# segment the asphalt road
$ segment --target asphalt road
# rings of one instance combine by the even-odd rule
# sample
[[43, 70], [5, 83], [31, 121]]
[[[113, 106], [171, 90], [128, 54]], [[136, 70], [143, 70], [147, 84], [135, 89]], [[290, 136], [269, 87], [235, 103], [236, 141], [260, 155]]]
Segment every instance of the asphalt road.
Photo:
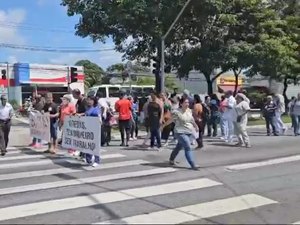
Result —
[[120, 150], [119, 141], [114, 141], [112, 147], [103, 149], [101, 165], [94, 169], [86, 167], [63, 151], [57, 156], [46, 155], [37, 150], [26, 148], [30, 141], [28, 128], [23, 123], [16, 123], [11, 134], [11, 145], [8, 155], [0, 159], [0, 224], [51, 224], [111, 223], [132, 224], [149, 223], [214, 224], [293, 224], [300, 220], [300, 164], [300, 138], [289, 133], [285, 136], [279, 137], [267, 137], [263, 129], [249, 129], [253, 148], [249, 149], [229, 146], [217, 139], [205, 139], [205, 150], [193, 151], [195, 160], [200, 167], [200, 171], [192, 171], [188, 168], [182, 151], [177, 159], [179, 166], [170, 168], [167, 162], [173, 146], [166, 148], [159, 152], [155, 151], [150, 151], [140, 146], [141, 141], [134, 142], [132, 147]]

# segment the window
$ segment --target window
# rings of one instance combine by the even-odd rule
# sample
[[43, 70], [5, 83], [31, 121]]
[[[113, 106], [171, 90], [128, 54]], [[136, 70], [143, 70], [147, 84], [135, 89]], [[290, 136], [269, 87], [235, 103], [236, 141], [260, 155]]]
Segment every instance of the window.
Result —
[[109, 97], [115, 97], [116, 98], [120, 96], [120, 89], [117, 87], [109, 87]]
[[106, 88], [104, 87], [99, 87], [97, 91], [97, 92], [96, 96], [99, 97], [104, 98], [108, 97], [106, 95]]

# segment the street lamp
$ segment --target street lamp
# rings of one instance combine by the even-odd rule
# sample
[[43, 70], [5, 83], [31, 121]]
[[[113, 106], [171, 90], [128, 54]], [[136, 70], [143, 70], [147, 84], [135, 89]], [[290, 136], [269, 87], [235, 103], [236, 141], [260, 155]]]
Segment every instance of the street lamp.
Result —
[[166, 33], [162, 36], [161, 41], [161, 85], [162, 91], [164, 91], [165, 85], [165, 74], [164, 70], [165, 64], [165, 40], [168, 36], [170, 32], [173, 28], [185, 10], [189, 4], [192, 0], [188, 0], [183, 7], [179, 13], [176, 18], [171, 25]]

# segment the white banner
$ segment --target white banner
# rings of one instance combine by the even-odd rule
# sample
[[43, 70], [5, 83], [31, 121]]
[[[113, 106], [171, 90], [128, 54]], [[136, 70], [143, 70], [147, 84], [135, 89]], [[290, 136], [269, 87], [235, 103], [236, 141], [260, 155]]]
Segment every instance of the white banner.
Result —
[[47, 113], [43, 114], [37, 111], [31, 111], [29, 117], [30, 134], [32, 138], [33, 137], [46, 141], [50, 141], [51, 136], [50, 135], [50, 117], [49, 113]]
[[100, 156], [101, 140], [101, 125], [99, 117], [88, 117], [70, 116], [66, 116], [63, 127], [63, 137], [62, 144], [63, 148], [77, 150], [86, 153], [94, 155]]

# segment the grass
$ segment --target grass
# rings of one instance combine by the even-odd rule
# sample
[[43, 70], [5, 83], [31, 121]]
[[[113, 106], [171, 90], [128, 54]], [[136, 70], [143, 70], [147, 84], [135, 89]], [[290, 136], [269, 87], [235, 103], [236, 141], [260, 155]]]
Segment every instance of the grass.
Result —
[[[257, 119], [249, 119], [248, 123], [248, 127], [249, 126], [264, 125], [265, 124], [265, 120], [261, 118]], [[285, 114], [282, 118], [282, 121], [285, 123], [291, 123], [291, 119], [290, 116], [286, 115]]]

